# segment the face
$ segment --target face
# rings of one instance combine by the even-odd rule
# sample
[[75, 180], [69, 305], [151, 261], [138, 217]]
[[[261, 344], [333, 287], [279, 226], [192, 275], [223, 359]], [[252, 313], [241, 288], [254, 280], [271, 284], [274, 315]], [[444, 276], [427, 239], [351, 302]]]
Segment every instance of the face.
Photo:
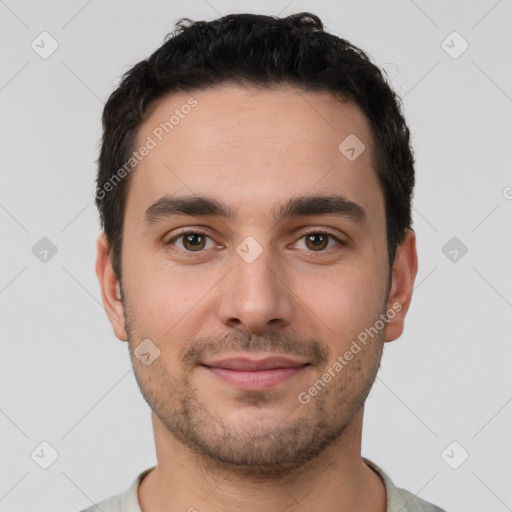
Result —
[[[414, 240], [398, 254], [392, 275], [388, 267], [384, 199], [372, 161], [372, 143], [367, 119], [354, 105], [340, 102], [327, 93], [310, 93], [291, 88], [262, 91], [225, 86], [189, 94], [174, 94], [162, 99], [139, 130], [136, 148], [155, 142], [131, 176], [124, 222], [122, 254], [122, 302], [114, 296], [115, 278], [109, 263], [106, 240], [99, 240], [98, 273], [107, 310], [118, 338], [128, 340], [137, 382], [160, 427], [196, 453], [223, 464], [265, 473], [293, 468], [313, 459], [338, 439], [357, 418], [376, 375], [384, 342], [399, 336], [415, 273]], [[168, 134], [161, 127], [175, 112], [175, 118]], [[366, 148], [357, 156], [362, 146], [354, 143], [354, 134]], [[351, 144], [339, 146], [349, 135]]]

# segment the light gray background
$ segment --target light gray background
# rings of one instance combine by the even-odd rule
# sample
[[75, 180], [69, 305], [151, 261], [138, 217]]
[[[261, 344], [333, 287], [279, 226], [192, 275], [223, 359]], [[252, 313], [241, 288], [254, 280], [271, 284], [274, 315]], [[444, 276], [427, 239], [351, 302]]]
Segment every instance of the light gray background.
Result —
[[[102, 106], [124, 71], [158, 47], [180, 16], [206, 20], [238, 10], [282, 15], [309, 10], [321, 16], [328, 29], [368, 51], [376, 63], [388, 69], [396, 90], [402, 95], [417, 159], [417, 185], [414, 204], [414, 226], [418, 237], [419, 273], [404, 336], [386, 346], [381, 370], [367, 403], [362, 453], [386, 470], [395, 483], [451, 511], [494, 512], [512, 510], [511, 468], [512, 464], [512, 401], [510, 325], [512, 306], [511, 236], [512, 196], [511, 152], [512, 130], [512, 4], [511, 0], [451, 1], [246, 1], [196, 0], [187, 2], [74, 0], [65, 2], [0, 0], [0, 58], [1, 160], [0, 221], [3, 235], [0, 256], [1, 358], [0, 363], [0, 511], [73, 512], [125, 489], [140, 471], [155, 463], [150, 413], [135, 384], [126, 344], [115, 339], [101, 305], [94, 268], [95, 240], [100, 228], [92, 199]], [[48, 469], [42, 469], [30, 455], [44, 441], [49, 442], [60, 455]], [[60, 44], [50, 58], [42, 59], [30, 45], [45, 30]], [[450, 467], [440, 454], [455, 440], [470, 456], [457, 470]], [[455, 60], [440, 45], [455, 30], [469, 43], [469, 48]], [[40, 238], [49, 237], [59, 251], [44, 264], [31, 251]], [[468, 253], [454, 263], [441, 250], [454, 235], [468, 248]], [[447, 453], [452, 464], [460, 459], [461, 447]], [[447, 40], [457, 51], [461, 41]]]

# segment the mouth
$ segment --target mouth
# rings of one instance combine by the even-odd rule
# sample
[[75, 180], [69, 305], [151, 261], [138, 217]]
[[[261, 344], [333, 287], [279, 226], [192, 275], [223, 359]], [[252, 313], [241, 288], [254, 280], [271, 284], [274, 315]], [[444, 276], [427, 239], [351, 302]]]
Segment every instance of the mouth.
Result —
[[257, 391], [270, 389], [295, 377], [306, 370], [310, 363], [283, 356], [267, 356], [262, 358], [234, 357], [219, 359], [205, 362], [201, 364], [211, 375], [241, 390], [250, 391]]

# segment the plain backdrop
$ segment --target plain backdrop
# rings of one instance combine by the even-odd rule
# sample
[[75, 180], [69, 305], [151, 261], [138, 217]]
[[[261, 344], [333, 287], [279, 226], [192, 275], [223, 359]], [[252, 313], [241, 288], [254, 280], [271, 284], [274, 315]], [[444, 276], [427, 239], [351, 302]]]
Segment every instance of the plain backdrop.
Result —
[[[413, 301], [402, 338], [386, 346], [380, 372], [367, 402], [362, 454], [380, 465], [398, 485], [453, 512], [500, 512], [512, 509], [512, 398], [510, 322], [512, 318], [512, 165], [512, 4], [511, 0], [449, 1], [402, 0], [386, 1], [254, 1], [190, 0], [186, 2], [89, 0], [53, 1], [1, 0], [0, 5], [0, 125], [1, 159], [0, 220], [2, 232], [0, 258], [1, 352], [0, 373], [0, 511], [21, 512], [35, 511], [74, 512], [126, 489], [139, 472], [156, 463], [149, 409], [139, 392], [130, 365], [127, 344], [115, 339], [102, 307], [94, 267], [98, 217], [92, 200], [103, 105], [125, 71], [157, 49], [179, 18], [210, 19], [235, 11], [284, 15], [308, 10], [322, 17], [327, 29], [367, 51], [376, 64], [383, 66], [402, 99], [416, 154], [417, 183], [414, 202], [414, 228], [418, 237], [419, 269]], [[46, 470], [40, 466], [58, 457]]]

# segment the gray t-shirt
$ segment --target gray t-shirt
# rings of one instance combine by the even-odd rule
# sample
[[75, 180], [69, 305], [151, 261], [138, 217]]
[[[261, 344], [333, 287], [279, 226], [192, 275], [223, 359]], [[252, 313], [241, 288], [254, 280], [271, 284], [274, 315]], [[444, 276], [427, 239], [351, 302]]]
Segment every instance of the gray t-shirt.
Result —
[[[436, 506], [425, 501], [406, 490], [396, 487], [384, 471], [371, 461], [363, 457], [364, 462], [369, 466], [380, 476], [384, 483], [387, 495], [387, 505], [386, 512], [447, 512]], [[138, 486], [144, 476], [151, 471], [155, 467], [152, 467], [139, 474], [127, 490], [123, 493], [109, 498], [80, 512], [97, 512], [99, 508], [103, 512], [142, 512], [138, 500]]]

